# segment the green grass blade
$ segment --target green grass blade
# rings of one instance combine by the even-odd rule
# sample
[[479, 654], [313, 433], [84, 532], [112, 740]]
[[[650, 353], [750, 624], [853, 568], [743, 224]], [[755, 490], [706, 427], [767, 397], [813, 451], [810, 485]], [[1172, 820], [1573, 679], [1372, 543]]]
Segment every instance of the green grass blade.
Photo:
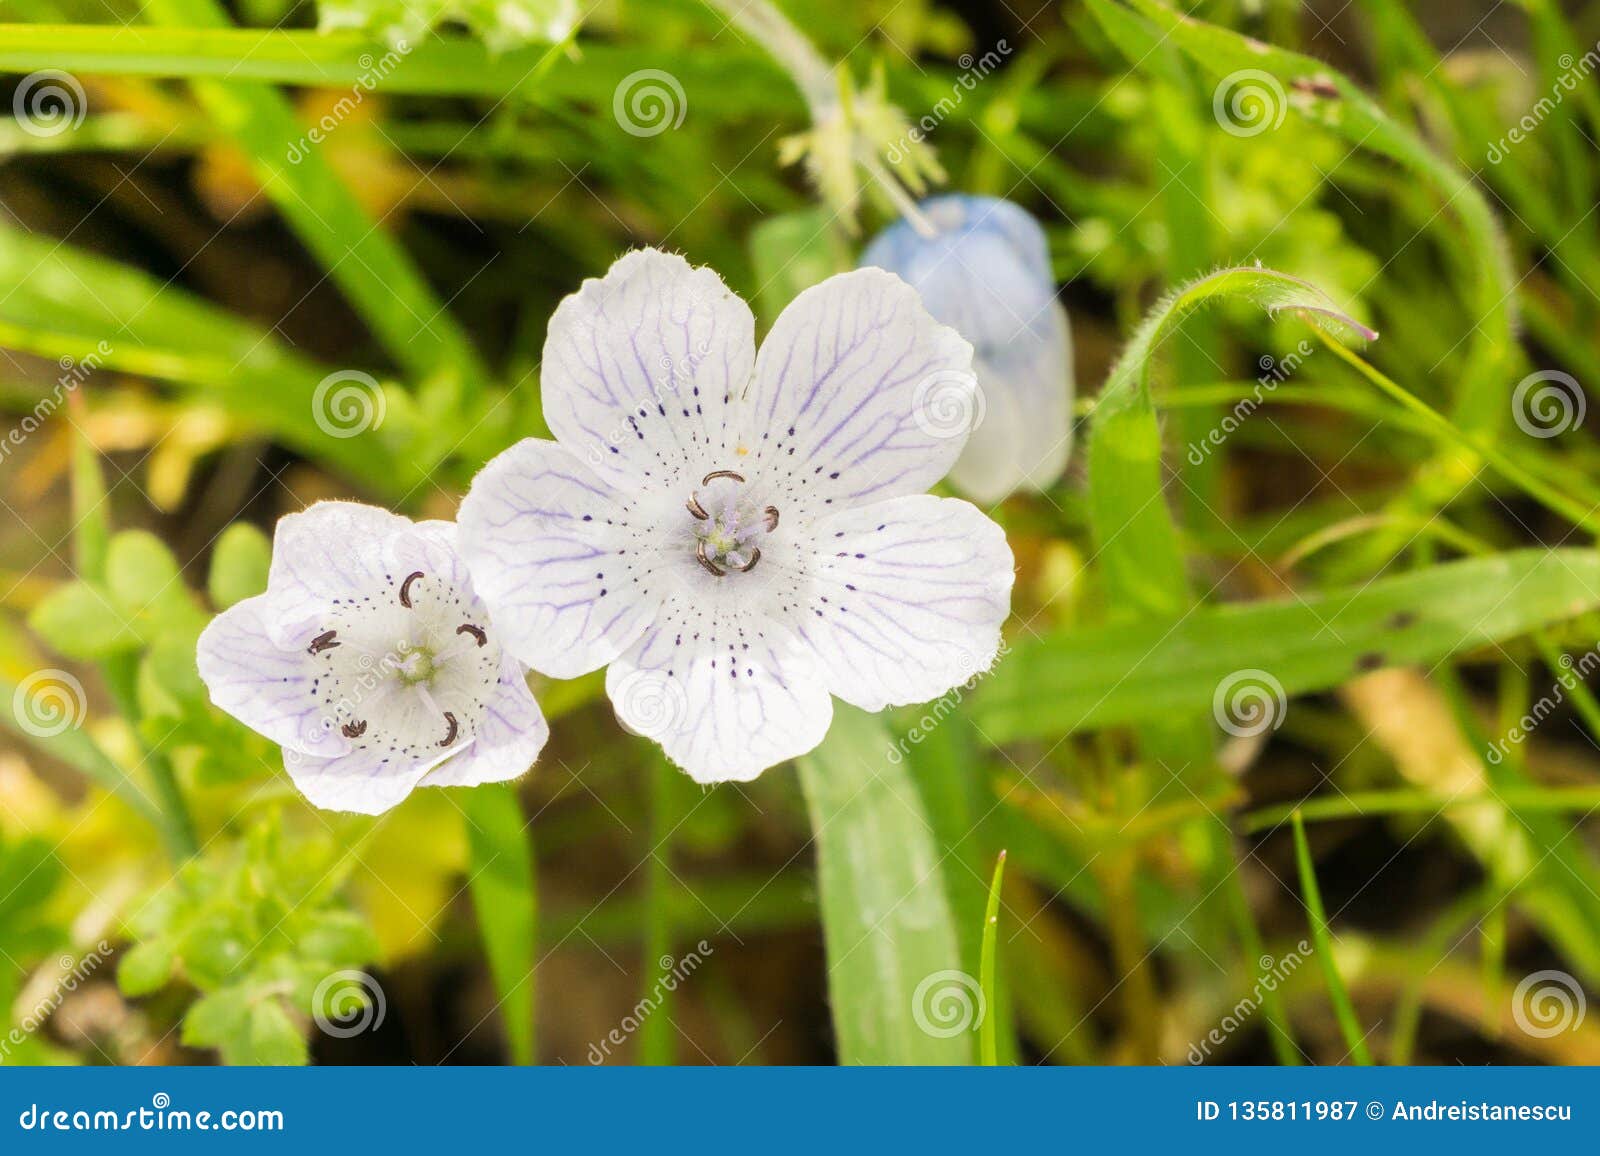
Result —
[[[367, 213], [313, 144], [296, 149], [306, 132], [284, 95], [266, 86], [242, 82], [237, 77], [227, 80], [193, 80], [195, 94], [210, 116], [249, 156], [257, 179], [298, 236], [341, 289], [395, 362], [413, 376], [454, 375], [464, 390], [480, 387], [487, 375], [468, 338], [400, 246]], [[227, 12], [214, 0], [150, 0], [143, 12], [151, 22], [176, 28], [226, 26]]]
[[995, 742], [1054, 736], [1086, 729], [1158, 719], [1186, 710], [1209, 711], [1226, 680], [1240, 672], [1266, 672], [1286, 696], [1329, 689], [1380, 665], [1430, 664], [1473, 647], [1511, 638], [1600, 607], [1600, 557], [1588, 549], [1533, 549], [1442, 564], [1348, 589], [1282, 600], [1206, 607], [1176, 622], [1133, 622], [1065, 630], [1019, 641], [974, 697], [975, 718]]
[[1359, 1065], [1371, 1065], [1372, 1059], [1348, 992], [1334, 958], [1332, 941], [1302, 819], [1297, 811], [1292, 818], [1296, 857], [1303, 896], [1319, 963], [1326, 981], [1332, 1006], [1351, 1059]]
[[960, 952], [931, 826], [904, 762], [890, 760], [891, 735], [881, 719], [840, 704], [824, 744], [797, 762], [815, 839], [830, 996], [840, 1061], [849, 1064], [967, 1064], [974, 1055], [971, 1010], [977, 999], [976, 979], [960, 969]]
[[469, 885], [513, 1062], [525, 1065], [535, 1062], [535, 978], [537, 939], [537, 903], [531, 838], [513, 784], [492, 783], [453, 793], [464, 812], [469, 846]]
[[996, 986], [996, 953], [999, 906], [1007, 851], [1002, 850], [997, 857], [990, 886], [983, 927], [980, 969], [980, 988], [983, 993], [986, 1007], [991, 1013], [984, 1016], [980, 1026], [980, 1063], [986, 1066], [996, 1066], [998, 1062], [996, 1026], [997, 1015], [993, 1014], [999, 1007]]

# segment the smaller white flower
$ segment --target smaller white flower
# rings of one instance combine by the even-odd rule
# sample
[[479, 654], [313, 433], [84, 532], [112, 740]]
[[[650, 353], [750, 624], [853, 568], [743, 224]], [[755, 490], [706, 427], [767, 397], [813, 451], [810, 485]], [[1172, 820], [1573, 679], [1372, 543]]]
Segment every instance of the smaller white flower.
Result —
[[1073, 365], [1069, 321], [1055, 294], [1046, 237], [1038, 222], [1018, 205], [993, 197], [951, 195], [928, 199], [919, 207], [938, 235], [926, 238], [903, 219], [887, 229], [865, 249], [860, 263], [894, 272], [917, 289], [933, 318], [953, 328], [974, 345], [973, 367], [978, 379], [977, 422], [948, 480], [965, 494], [982, 503], [995, 503], [1019, 488], [1045, 490], [1064, 473], [1072, 446]]
[[284, 748], [286, 770], [309, 802], [326, 809], [377, 815], [401, 802], [415, 786], [464, 786], [516, 778], [529, 768], [548, 736], [548, 727], [526, 683], [524, 666], [506, 652], [455, 548], [455, 526], [438, 520], [417, 523], [378, 508], [350, 502], [322, 502], [277, 523], [267, 592], [229, 608], [210, 623], [198, 641], [198, 669], [216, 705]]

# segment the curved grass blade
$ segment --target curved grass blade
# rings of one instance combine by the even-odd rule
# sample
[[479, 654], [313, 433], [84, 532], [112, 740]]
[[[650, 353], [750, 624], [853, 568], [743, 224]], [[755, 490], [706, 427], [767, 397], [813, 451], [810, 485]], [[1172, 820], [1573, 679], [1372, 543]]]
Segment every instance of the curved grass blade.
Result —
[[1323, 903], [1316, 877], [1302, 817], [1296, 811], [1292, 818], [1297, 866], [1316, 953], [1328, 987], [1330, 1000], [1350, 1057], [1359, 1065], [1371, 1065], [1372, 1059], [1347, 989], [1337, 967]]

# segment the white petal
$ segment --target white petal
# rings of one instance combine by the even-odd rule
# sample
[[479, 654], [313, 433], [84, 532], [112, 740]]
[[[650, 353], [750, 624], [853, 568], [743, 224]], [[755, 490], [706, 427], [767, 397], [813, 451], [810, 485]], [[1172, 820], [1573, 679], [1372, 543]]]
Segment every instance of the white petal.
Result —
[[422, 781], [423, 786], [469, 786], [518, 778], [530, 768], [548, 738], [549, 727], [527, 685], [521, 666], [511, 659], [507, 664], [499, 692], [488, 705], [488, 714], [478, 726], [476, 737], [468, 748], [433, 770]]
[[270, 593], [243, 600], [211, 620], [199, 637], [196, 654], [198, 670], [214, 704], [254, 730], [286, 748], [308, 754], [337, 755], [348, 749], [348, 742], [333, 726], [313, 688], [320, 668], [304, 645], [282, 644], [277, 638], [293, 632], [277, 599]]
[[987, 670], [996, 656], [1014, 577], [1012, 555], [1001, 528], [968, 502], [920, 494], [843, 512], [818, 523], [810, 600], [792, 620], [795, 629], [814, 650], [829, 689], [844, 700], [869, 711], [928, 701]]
[[780, 316], [757, 357], [754, 382], [739, 416], [743, 467], [771, 488], [783, 513], [815, 514], [925, 490], [948, 473], [964, 445], [976, 411], [971, 346], [951, 329], [934, 322], [915, 291], [894, 275], [873, 268], [837, 275], [802, 293]]
[[1012, 346], [974, 358], [980, 394], [980, 418], [950, 476], [950, 482], [974, 500], [990, 506], [1020, 487], [1045, 490], [1063, 474], [1073, 445], [1072, 404], [1074, 389], [1070, 332], [1065, 312], [1058, 302], [1054, 302]]
[[297, 621], [326, 607], [334, 599], [368, 594], [385, 587], [394, 565], [385, 548], [390, 539], [415, 527], [409, 519], [374, 506], [344, 501], [324, 501], [280, 518], [275, 531], [268, 587], [286, 620]]
[[528, 438], [495, 458], [478, 474], [459, 511], [458, 536], [478, 594], [487, 604], [504, 646], [535, 670], [557, 677], [574, 677], [610, 662], [637, 638], [659, 605], [660, 597], [650, 580], [652, 540], [660, 519], [641, 517], [632, 498], [608, 484], [557, 443]]
[[311, 804], [321, 809], [377, 816], [399, 804], [437, 765], [466, 748], [458, 746], [420, 763], [398, 763], [384, 755], [380, 748], [368, 746], [331, 759], [318, 758], [285, 749], [285, 768], [296, 786]]
[[621, 723], [660, 744], [669, 758], [700, 783], [753, 780], [762, 770], [812, 750], [825, 735], [832, 716], [832, 702], [809, 653], [783, 626], [751, 613], [717, 609], [700, 612], [692, 603], [678, 606], [607, 670], [606, 688]]
[[754, 317], [711, 269], [695, 269], [680, 256], [647, 249], [629, 253], [615, 262], [603, 279], [591, 279], [561, 303], [550, 321], [540, 373], [545, 419], [557, 439], [579, 459], [614, 483], [676, 484], [719, 467], [731, 451], [725, 420], [726, 405], [748, 382], [754, 355]]

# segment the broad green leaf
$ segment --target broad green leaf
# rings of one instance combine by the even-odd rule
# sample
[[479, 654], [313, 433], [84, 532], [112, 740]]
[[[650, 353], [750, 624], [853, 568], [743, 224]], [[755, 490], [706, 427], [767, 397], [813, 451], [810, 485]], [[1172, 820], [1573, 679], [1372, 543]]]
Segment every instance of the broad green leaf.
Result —
[[176, 558], [161, 540], [146, 530], [120, 531], [112, 536], [107, 555], [107, 584], [112, 598], [119, 608], [131, 616], [146, 615], [155, 623], [163, 624], [194, 617], [198, 612], [189, 599]]
[[123, 955], [118, 963], [117, 978], [119, 987], [124, 994], [130, 997], [149, 995], [163, 987], [168, 982], [175, 965], [175, 959], [169, 946], [160, 940], [152, 940], [137, 944]]
[[1277, 600], [1201, 608], [1176, 622], [1151, 620], [1064, 631], [1019, 641], [973, 699], [978, 724], [996, 741], [1055, 736], [1076, 731], [1163, 718], [1175, 712], [1211, 710], [1231, 677], [1266, 674], [1253, 685], [1288, 696], [1325, 690], [1381, 666], [1428, 664], [1477, 646], [1505, 640], [1600, 607], [1600, 554], [1576, 548], [1521, 551], [1448, 563], [1374, 581], [1359, 588]]
[[217, 541], [213, 551], [208, 578], [208, 593], [213, 604], [220, 610], [265, 591], [271, 559], [271, 543], [265, 534], [250, 523], [236, 521], [226, 529]]
[[840, 704], [824, 744], [797, 762], [817, 850], [817, 867], [828, 968], [828, 987], [840, 1061], [849, 1064], [966, 1064], [974, 1060], [979, 980], [964, 969], [932, 827], [903, 760], [892, 759], [893, 738], [881, 719]]
[[537, 907], [531, 839], [513, 784], [491, 783], [455, 793], [465, 815], [469, 846], [469, 885], [513, 1060], [519, 1064], [533, 1064], [535, 1056], [534, 1026]]
[[251, 1009], [248, 1026], [248, 1035], [237, 1052], [225, 1043], [223, 1049], [227, 1062], [263, 1066], [297, 1066], [307, 1064], [308, 1052], [306, 1041], [288, 1013], [281, 999], [275, 998], [260, 999]]
[[142, 643], [130, 615], [116, 605], [108, 591], [81, 581], [69, 581], [55, 588], [35, 606], [29, 617], [29, 626], [51, 648], [72, 658], [95, 658], [136, 648]]

